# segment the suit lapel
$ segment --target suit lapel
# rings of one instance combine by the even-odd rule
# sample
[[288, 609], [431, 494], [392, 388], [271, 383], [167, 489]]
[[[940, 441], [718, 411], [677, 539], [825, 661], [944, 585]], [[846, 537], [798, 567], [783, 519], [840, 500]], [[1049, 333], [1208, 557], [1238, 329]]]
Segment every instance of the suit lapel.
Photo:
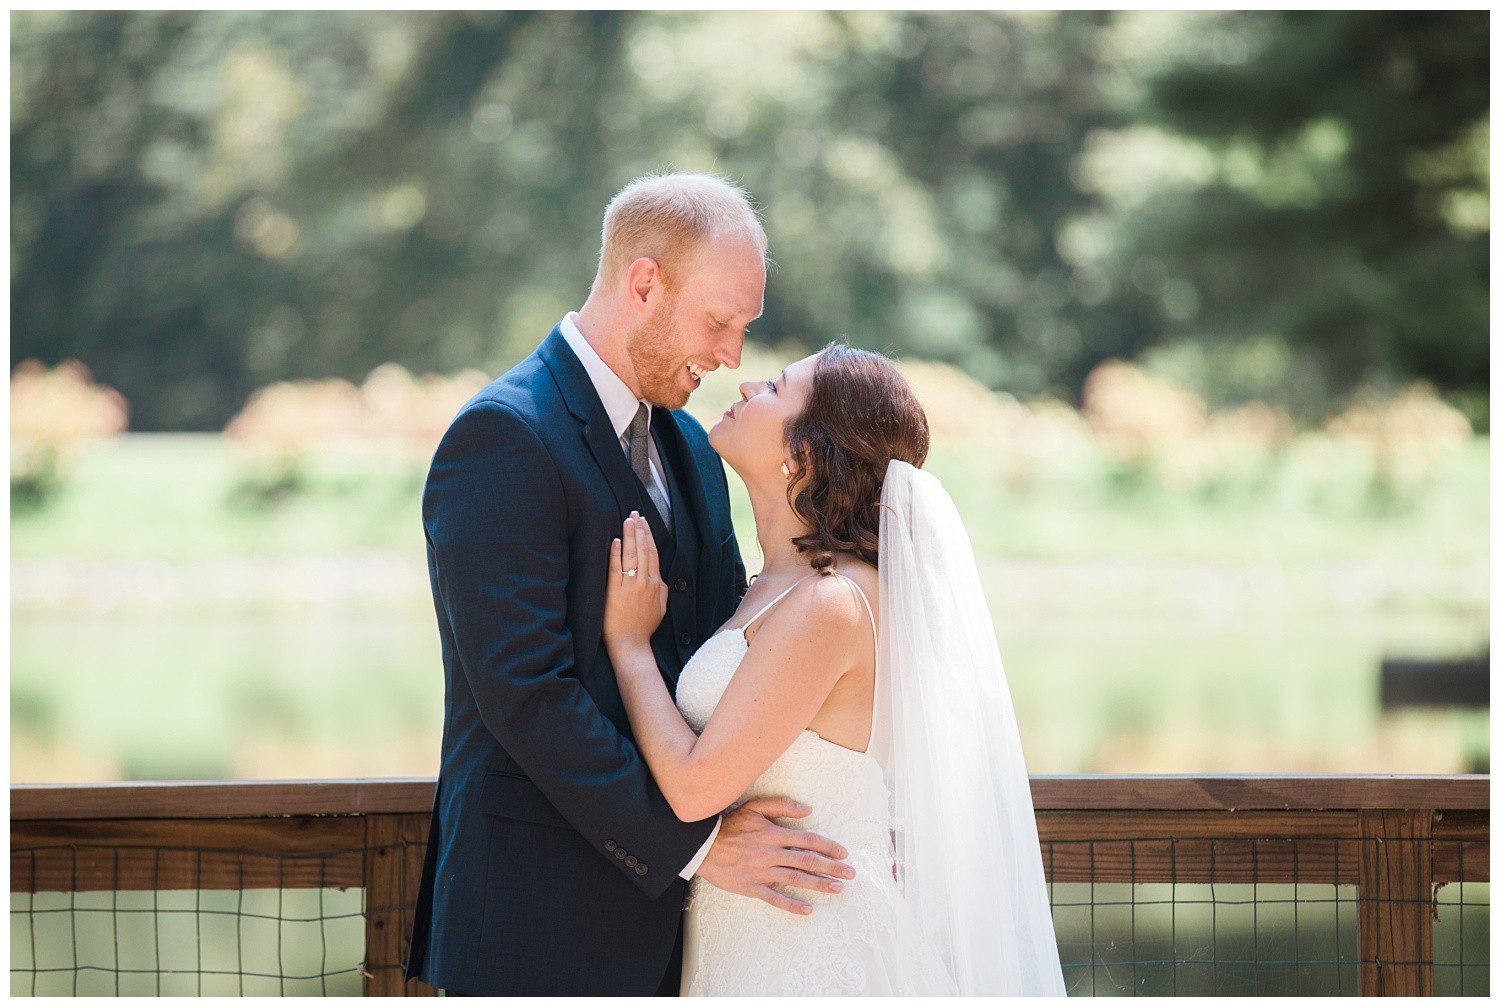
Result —
[[566, 342], [559, 327], [555, 327], [536, 352], [552, 373], [572, 416], [583, 424], [582, 435], [587, 447], [605, 476], [615, 500], [621, 523], [632, 509], [646, 516], [658, 543], [667, 540], [666, 528], [635, 475], [588, 373]]
[[[683, 421], [677, 412], [663, 410], [662, 422], [657, 429], [664, 458], [672, 457], [681, 492], [674, 497], [672, 510], [675, 533], [680, 536], [691, 531], [687, 526], [686, 514], [679, 506], [684, 503], [691, 511], [692, 525], [696, 530], [696, 540], [705, 543], [713, 522], [707, 512], [707, 501], [699, 465], [691, 450], [686, 436], [681, 428]], [[653, 427], [657, 425], [653, 416]]]
[[579, 422], [582, 438], [608, 484], [620, 522], [633, 509], [646, 516], [662, 554], [664, 573], [685, 551], [690, 565], [682, 574], [694, 579], [695, 589], [691, 596], [669, 605], [669, 615], [652, 639], [665, 680], [673, 686], [686, 646], [681, 639], [683, 633], [695, 640], [702, 589], [718, 558], [716, 547], [720, 524], [710, 512], [704, 471], [692, 448], [693, 439], [683, 426], [689, 422], [677, 411], [658, 408], [652, 410], [652, 430], [671, 495], [672, 535], [633, 471], [589, 375], [557, 326], [537, 349], [537, 355], [551, 373], [571, 416]]
[[[703, 506], [701, 490], [694, 471], [694, 461], [681, 435], [677, 413], [664, 409], [653, 411], [653, 431], [670, 489], [673, 536], [671, 554], [663, 553], [663, 575], [671, 589], [668, 595], [668, 614], [672, 634], [662, 643], [674, 651], [674, 670], [684, 666], [699, 638], [698, 630], [702, 622], [698, 615], [701, 578], [701, 528], [698, 517]], [[674, 689], [679, 669], [667, 675], [669, 685]], [[685, 592], [676, 585], [685, 581], [694, 589]]]

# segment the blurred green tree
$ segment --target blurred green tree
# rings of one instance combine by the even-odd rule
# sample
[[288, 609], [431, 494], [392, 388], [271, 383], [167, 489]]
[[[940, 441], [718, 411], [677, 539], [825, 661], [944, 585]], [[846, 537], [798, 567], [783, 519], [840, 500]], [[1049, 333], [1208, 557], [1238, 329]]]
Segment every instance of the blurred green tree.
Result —
[[1139, 84], [1120, 110], [1133, 126], [1095, 151], [1095, 160], [1135, 166], [1134, 177], [1101, 184], [1112, 191], [1112, 272], [1157, 306], [1162, 341], [1188, 340], [1206, 344], [1209, 367], [1260, 369], [1275, 387], [1244, 388], [1280, 398], [1303, 414], [1325, 410], [1330, 399], [1365, 383], [1388, 389], [1412, 378], [1429, 378], [1482, 426], [1488, 419], [1488, 186], [1489, 14], [1483, 11], [1411, 12], [1229, 12], [1137, 20], [1119, 61]]
[[1262, 396], [1317, 414], [1345, 387], [1427, 376], [1477, 416], [1487, 415], [1487, 21], [1484, 14], [883, 13], [163, 12], [49, 11], [12, 14], [12, 361], [79, 359], [129, 399], [136, 429], [218, 429], [257, 387], [288, 378], [362, 378], [387, 360], [418, 371], [503, 370], [587, 291], [603, 202], [630, 177], [664, 168], [719, 171], [739, 180], [764, 203], [776, 266], [755, 338], [817, 345], [834, 336], [901, 354], [950, 360], [991, 386], [1072, 397], [1100, 359], [1142, 356], [1220, 399]]

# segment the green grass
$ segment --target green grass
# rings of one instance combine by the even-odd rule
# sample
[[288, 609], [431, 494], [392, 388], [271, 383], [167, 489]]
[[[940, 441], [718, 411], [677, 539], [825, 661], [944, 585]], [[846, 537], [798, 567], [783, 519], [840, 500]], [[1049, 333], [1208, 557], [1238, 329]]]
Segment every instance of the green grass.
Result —
[[[1152, 478], [1099, 465], [1052, 475], [1031, 485], [1015, 485], [983, 454], [937, 455], [928, 464], [953, 494], [981, 556], [1079, 561], [1119, 560], [1302, 564], [1367, 560], [1459, 564], [1488, 563], [1488, 440], [1480, 438], [1446, 460], [1431, 476], [1390, 496], [1375, 492], [1367, 464], [1356, 454], [1331, 455], [1311, 445], [1295, 448], [1273, 465], [1222, 485], [1186, 492], [1168, 490]], [[420, 495], [424, 464], [393, 459], [382, 464], [337, 457], [318, 458], [306, 465], [302, 488], [272, 501], [254, 495], [262, 471], [215, 435], [138, 435], [95, 446], [80, 458], [58, 495], [37, 511], [17, 507], [12, 520], [12, 556], [184, 560], [224, 556], [281, 556], [379, 549], [421, 554]], [[747, 500], [732, 477], [737, 528], [753, 543]]]
[[215, 435], [138, 435], [95, 446], [81, 456], [61, 491], [40, 509], [14, 511], [12, 521], [13, 557], [187, 560], [221, 556], [279, 556], [370, 549], [421, 550], [420, 510], [422, 468], [410, 464], [358, 465], [340, 458], [319, 459], [308, 465], [305, 488], [276, 500], [257, 499], [256, 488], [263, 479], [262, 469]]

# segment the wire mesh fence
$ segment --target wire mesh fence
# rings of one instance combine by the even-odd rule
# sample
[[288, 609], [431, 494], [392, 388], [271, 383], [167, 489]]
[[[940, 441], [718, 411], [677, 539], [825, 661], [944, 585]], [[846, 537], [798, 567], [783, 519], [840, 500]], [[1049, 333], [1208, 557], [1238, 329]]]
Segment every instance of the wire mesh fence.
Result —
[[[1415, 971], [1430, 994], [1487, 995], [1489, 988], [1488, 840], [1280, 836], [1218, 838], [1186, 836], [1043, 840], [1042, 847], [1064, 975], [1071, 995], [1312, 995], [1398, 992], [1386, 985]], [[12, 995], [344, 995], [370, 991], [370, 977], [399, 975], [424, 844], [413, 838], [321, 852], [272, 854], [180, 846], [126, 846], [77, 842], [28, 847], [12, 841], [11, 986]], [[1389, 870], [1420, 863], [1416, 889], [1405, 875], [1370, 885], [1371, 864]], [[1382, 945], [1373, 928], [1409, 931]], [[371, 942], [371, 926], [386, 929], [388, 940]], [[371, 898], [371, 884], [392, 895]]]
[[[1083, 840], [1043, 843], [1044, 858], [1055, 861], [1066, 847], [1085, 847], [1095, 872], [1123, 880], [1056, 880], [1061, 871], [1049, 871], [1049, 892], [1068, 995], [1179, 996], [1228, 995], [1356, 995], [1368, 991], [1385, 996], [1390, 969], [1409, 968], [1429, 973], [1425, 992], [1441, 995], [1486, 995], [1489, 989], [1489, 894], [1487, 866], [1473, 873], [1484, 881], [1459, 879], [1431, 886], [1428, 899], [1405, 899], [1360, 892], [1357, 879], [1360, 847], [1395, 842], [1432, 851], [1437, 841], [1364, 838], [1333, 842], [1285, 837], [1217, 840]], [[1374, 954], [1360, 941], [1361, 913], [1373, 921], [1372, 909], [1395, 913], [1398, 923], [1410, 924], [1417, 913], [1432, 919], [1431, 953], [1414, 957]], [[1488, 855], [1488, 842], [1449, 842], [1455, 862], [1477, 868]], [[1163, 857], [1153, 855], [1148, 870], [1141, 870], [1141, 849], [1164, 850], [1167, 880], [1160, 880]], [[1293, 869], [1259, 870], [1261, 857], [1280, 865], [1290, 860]], [[1305, 867], [1299, 853], [1309, 847], [1316, 854]], [[1207, 850], [1208, 872], [1193, 868]], [[1227, 867], [1217, 871], [1214, 861], [1226, 852]], [[1367, 974], [1374, 981], [1372, 991], [1362, 981]], [[1249, 870], [1238, 867], [1249, 852]], [[1170, 880], [1175, 873], [1192, 880]], [[1192, 857], [1177, 857], [1186, 847]]]
[[17, 995], [231, 996], [236, 995], [358, 995], [362, 992], [363, 890], [252, 889], [235, 891], [39, 893], [13, 896], [11, 993]]
[[177, 847], [112, 847], [83, 844], [12, 849], [11, 995], [241, 995], [361, 995], [371, 977], [401, 972], [402, 955], [372, 956], [368, 928], [388, 927], [399, 937], [410, 933], [413, 901], [373, 901], [369, 888], [358, 882], [372, 862], [388, 863], [399, 875], [396, 892], [414, 892], [424, 844], [400, 842], [330, 852], [273, 854]]

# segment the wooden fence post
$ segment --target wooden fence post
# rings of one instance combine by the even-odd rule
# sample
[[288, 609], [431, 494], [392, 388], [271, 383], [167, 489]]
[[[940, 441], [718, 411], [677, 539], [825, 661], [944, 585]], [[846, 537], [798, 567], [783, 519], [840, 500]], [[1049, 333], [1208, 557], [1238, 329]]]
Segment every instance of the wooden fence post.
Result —
[[1362, 995], [1433, 995], [1433, 937], [1432, 810], [1361, 810], [1360, 815], [1360, 848], [1358, 891], [1358, 931], [1360, 986]]
[[428, 816], [424, 814], [373, 814], [365, 816], [364, 878], [366, 917], [364, 992], [366, 996], [436, 996], [436, 990], [416, 980], [406, 981], [403, 974], [428, 832]]

